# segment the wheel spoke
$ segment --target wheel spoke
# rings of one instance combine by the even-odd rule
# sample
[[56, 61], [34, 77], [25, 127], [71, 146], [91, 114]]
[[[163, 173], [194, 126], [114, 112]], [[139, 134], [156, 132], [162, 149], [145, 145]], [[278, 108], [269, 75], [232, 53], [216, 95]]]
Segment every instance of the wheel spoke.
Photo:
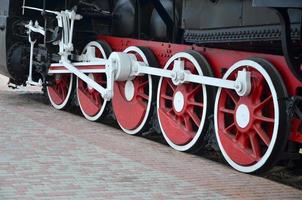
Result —
[[239, 102], [239, 97], [238, 97], [236, 93], [235, 95], [235, 92], [231, 90], [227, 89], [224, 89], [224, 90], [229, 97], [230, 97], [233, 102], [233, 103], [237, 104], [238, 100]]
[[100, 93], [96, 91], [95, 90], [92, 94], [95, 101], [95, 105], [100, 105], [101, 103], [102, 98], [101, 97]]
[[267, 104], [273, 100], [272, 97], [272, 95], [269, 95], [267, 98], [255, 106], [255, 108], [260, 109], [264, 108]]
[[185, 126], [188, 130], [192, 130], [192, 125], [190, 121], [190, 116], [188, 115], [186, 115], [182, 118], [184, 118]]
[[263, 94], [264, 86], [264, 77], [262, 76], [259, 77], [259, 76], [255, 77], [254, 78], [254, 82], [253, 80], [254, 85], [253, 94], [254, 92], [253, 96], [254, 100], [258, 100], [260, 99], [262, 94]]
[[200, 120], [198, 116], [191, 110], [188, 110], [187, 112], [190, 117], [196, 125], [197, 126], [199, 126], [201, 121]]
[[145, 87], [149, 82], [149, 80], [145, 80], [137, 86], [140, 87], [138, 88]]
[[141, 97], [142, 99], [149, 100], [149, 96], [147, 94], [139, 92], [138, 94], [137, 92], [137, 96]]
[[237, 142], [240, 138], [242, 134], [240, 131], [236, 130], [235, 140], [237, 140]]
[[174, 93], [176, 89], [176, 87], [172, 82], [170, 79], [168, 80], [167, 81], [169, 86], [172, 90]]
[[88, 92], [89, 93], [84, 93], [89, 101], [90, 101], [90, 103], [94, 105], [96, 109], [98, 109], [100, 104], [99, 104], [97, 99], [99, 98], [97, 97], [95, 92], [90, 93]]
[[269, 123], [274, 123], [275, 121], [275, 119], [273, 118], [271, 118], [263, 116], [254, 116], [255, 119], [261, 121]]
[[270, 146], [269, 145], [271, 141], [271, 139], [269, 137], [261, 127], [262, 126], [256, 125], [253, 126], [254, 129], [258, 135], [266, 145], [266, 146]]
[[173, 101], [173, 97], [171, 96], [169, 96], [165, 94], [161, 94], [161, 97], [167, 100]]
[[191, 64], [191, 62], [189, 60], [183, 59], [184, 65], [186, 70], [189, 70], [193, 75], [196, 71], [195, 66]]
[[126, 98], [125, 95], [125, 82], [118, 82], [120, 83], [115, 83], [117, 86], [117, 88], [121, 94], [122, 94], [124, 98]]
[[230, 124], [228, 127], [226, 127], [224, 131], [228, 133], [228, 131], [230, 131], [234, 126], [235, 128], [235, 123]]
[[65, 99], [67, 95], [67, 90], [68, 92], [67, 87], [64, 86], [64, 84], [60, 84], [59, 88], [60, 86], [60, 94], [63, 96], [60, 98]]
[[106, 86], [107, 82], [107, 81], [102, 78], [99, 78], [101, 79], [97, 81], [100, 85], [105, 86]]
[[250, 134], [249, 137], [252, 148], [254, 155], [256, 158], [256, 160], [259, 160], [260, 159], [262, 155], [261, 150], [261, 148], [258, 141], [256, 134]]
[[263, 89], [264, 89], [263, 85], [259, 85], [257, 88], [256, 90], [255, 88], [255, 91], [253, 95], [253, 97], [255, 101], [259, 101], [259, 98], [260, 100], [262, 93], [263, 95]]
[[204, 107], [204, 104], [201, 102], [192, 101], [188, 101], [188, 104], [194, 106], [200, 107]]
[[174, 115], [174, 111], [173, 108], [171, 108], [167, 110], [166, 113], [172, 115]]
[[182, 123], [182, 119], [181, 116], [177, 116], [176, 114], [175, 118], [176, 116], [175, 121], [177, 125], [178, 123], [179, 127]]
[[[248, 148], [249, 143], [249, 139], [248, 135], [247, 135], [244, 133], [238, 130], [237, 131], [235, 138], [235, 141], [238, 141], [234, 143], [236, 144], [242, 149], [246, 150], [246, 148]], [[230, 134], [229, 135], [230, 137]]]
[[219, 112], [220, 110], [221, 112], [234, 115], [235, 113], [235, 111], [230, 109], [224, 108], [219, 108]]
[[193, 88], [189, 93], [189, 95], [192, 95], [198, 92], [199, 89], [201, 89], [202, 85], [197, 85], [194, 87]]

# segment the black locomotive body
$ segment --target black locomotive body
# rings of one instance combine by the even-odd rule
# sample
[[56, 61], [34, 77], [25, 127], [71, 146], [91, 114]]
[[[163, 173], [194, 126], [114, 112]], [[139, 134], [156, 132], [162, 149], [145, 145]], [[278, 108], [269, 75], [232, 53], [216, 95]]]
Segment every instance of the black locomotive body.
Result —
[[[76, 30], [79, 34], [82, 45], [99, 34], [158, 41], [166, 41], [176, 43], [193, 44], [211, 47], [278, 54], [283, 54], [281, 41], [283, 40], [281, 19], [286, 20], [279, 14], [288, 11], [289, 21], [285, 21], [290, 28], [290, 41], [292, 45], [291, 54], [296, 55], [301, 54], [301, 4], [300, 0], [294, 1], [226, 0], [178, 0], [174, 1], [168, 0], [157, 1], [137, 0], [117, 0], [93, 1], [89, 0], [71, 1], [56, 0], [46, 2], [45, 8], [52, 10], [70, 9], [75, 6], [79, 7], [77, 11], [85, 17], [78, 25]], [[0, 8], [1, 47], [1, 58], [0, 69], [1, 73], [12, 78], [13, 82], [20, 84], [25, 81], [28, 68], [27, 57], [28, 51], [27, 36], [24, 24], [30, 19], [38, 20], [43, 24], [46, 17], [34, 11], [22, 11], [22, 0], [2, 0]], [[30, 6], [43, 8], [43, 1], [27, 1], [26, 3]]]

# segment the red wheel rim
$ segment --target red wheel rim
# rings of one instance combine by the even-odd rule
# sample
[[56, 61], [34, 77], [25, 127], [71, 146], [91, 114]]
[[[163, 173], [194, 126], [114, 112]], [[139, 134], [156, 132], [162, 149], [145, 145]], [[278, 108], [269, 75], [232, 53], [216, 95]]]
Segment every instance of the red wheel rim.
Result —
[[[99, 92], [92, 88], [88, 87], [87, 83], [80, 79], [78, 79], [77, 94], [78, 92], [78, 100], [80, 104], [82, 111], [87, 115], [91, 117], [95, 116], [101, 111], [104, 101], [102, 97]], [[91, 74], [90, 76], [99, 84], [103, 86], [104, 87], [106, 87], [106, 75], [104, 74]]]
[[[217, 115], [218, 135], [223, 148], [229, 157], [236, 163], [243, 166], [250, 166], [260, 161], [268, 149], [272, 140], [275, 124], [275, 109], [273, 99], [273, 95], [268, 83], [263, 75], [253, 67], [243, 67], [248, 71], [251, 73], [252, 90], [249, 96], [243, 97], [238, 96], [236, 92], [226, 89], [222, 89], [219, 98]], [[249, 118], [248, 123], [243, 126], [240, 123], [240, 114], [241, 110], [239, 108], [243, 105], [247, 105], [249, 112]], [[231, 73], [228, 77], [229, 80], [235, 80], [237, 76], [238, 71], [244, 69], [241, 66]]]
[[[199, 84], [191, 83], [185, 83], [177, 86], [172, 83], [171, 79], [167, 78], [162, 78], [159, 88], [159, 94], [158, 116], [160, 121], [161, 127], [166, 137], [175, 145], [179, 145], [183, 146], [191, 142], [195, 137], [198, 132], [201, 131], [203, 114], [205, 106], [204, 103], [204, 86]], [[181, 111], [175, 109], [175, 106], [173, 105], [174, 99], [177, 93], [182, 93], [184, 101], [183, 107]], [[189, 70], [193, 74], [199, 74], [196, 68], [189, 60], [182, 58], [185, 64], [185, 70]], [[173, 69], [173, 63], [167, 68], [169, 69]]]
[[70, 91], [72, 86], [71, 82], [73, 81], [71, 79], [72, 75], [70, 74], [56, 74], [53, 82], [51, 86], [47, 86], [47, 89], [48, 93], [51, 103], [55, 106], [64, 106], [64, 104], [66, 104], [68, 100], [70, 95]]
[[[131, 98], [127, 99], [126, 94], [128, 92], [126, 87], [127, 81], [119, 82], [114, 83], [114, 96], [112, 100], [112, 103], [115, 115], [119, 124], [123, 130], [130, 134], [136, 134], [142, 129], [144, 124], [146, 120], [146, 117], [149, 113], [152, 96], [152, 81], [150, 76], [147, 75], [143, 76], [139, 76], [134, 79], [129, 81], [133, 87], [131, 93]], [[140, 61], [144, 61], [144, 59], [137, 53], [129, 51], [131, 53], [135, 53], [136, 58]]]

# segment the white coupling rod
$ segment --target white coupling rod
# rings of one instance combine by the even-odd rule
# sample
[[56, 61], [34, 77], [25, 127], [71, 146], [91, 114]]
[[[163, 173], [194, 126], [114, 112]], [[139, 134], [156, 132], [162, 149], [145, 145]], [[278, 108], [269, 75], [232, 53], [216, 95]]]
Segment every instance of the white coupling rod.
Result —
[[[189, 82], [201, 84], [230, 89], [237, 90], [238, 90], [236, 81], [228, 80], [217, 78], [200, 75], [190, 74], [192, 73], [186, 72], [184, 70], [183, 74], [184, 72], [181, 82]], [[177, 73], [175, 71], [171, 70], [164, 69], [152, 67], [140, 64], [137, 69], [139, 74], [145, 74], [157, 76], [174, 79], [177, 77]]]

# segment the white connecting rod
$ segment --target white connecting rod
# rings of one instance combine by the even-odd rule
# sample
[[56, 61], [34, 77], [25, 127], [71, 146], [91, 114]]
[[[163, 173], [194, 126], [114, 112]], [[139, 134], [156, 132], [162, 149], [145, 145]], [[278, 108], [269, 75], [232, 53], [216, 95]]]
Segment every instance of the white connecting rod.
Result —
[[96, 90], [101, 94], [103, 98], [107, 98], [108, 92], [107, 90], [96, 82], [79, 70], [72, 64], [65, 61], [63, 61], [62, 64], [65, 67], [71, 72], [88, 84], [90, 86]]

